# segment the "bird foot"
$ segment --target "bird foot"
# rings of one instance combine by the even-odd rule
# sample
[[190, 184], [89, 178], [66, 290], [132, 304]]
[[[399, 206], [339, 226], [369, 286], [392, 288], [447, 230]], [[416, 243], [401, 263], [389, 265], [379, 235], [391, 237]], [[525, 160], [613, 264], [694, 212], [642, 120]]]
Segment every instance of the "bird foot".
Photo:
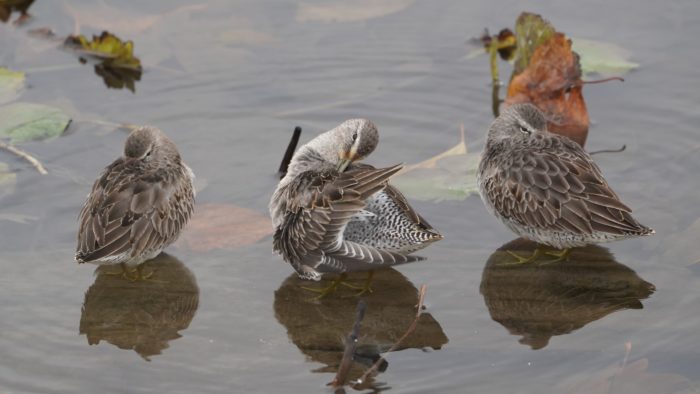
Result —
[[122, 270], [119, 272], [107, 272], [106, 275], [119, 276], [123, 279], [129, 280], [130, 282], [143, 281], [150, 279], [154, 274], [155, 270], [152, 271], [144, 275], [143, 268], [140, 264], [135, 268], [130, 270], [126, 265], [122, 263], [121, 266]]
[[344, 282], [340, 283], [344, 286], [354, 289], [361, 290], [354, 294], [353, 297], [358, 297], [363, 295], [367, 293], [373, 293], [373, 289], [371, 287], [372, 280], [374, 275], [374, 271], [370, 271], [366, 280], [365, 281], [364, 285], [360, 286]]
[[560, 262], [564, 261], [568, 261], [570, 255], [572, 250], [571, 248], [561, 249], [563, 250], [552, 251], [548, 251], [543, 254], [550, 256], [554, 256], [556, 259], [546, 260], [539, 263], [541, 265], [546, 265]]
[[[512, 251], [505, 251], [509, 254], [514, 257], [516, 261], [507, 263], [503, 263], [500, 265], [517, 265], [537, 262], [538, 265], [546, 265], [568, 260], [571, 250], [570, 248], [559, 250], [548, 250], [538, 247], [534, 251], [530, 256], [526, 257], [521, 256]], [[544, 256], [552, 256], [556, 258], [540, 261], [538, 261], [539, 258]]]
[[320, 294], [312, 299], [317, 300], [324, 298], [330, 294], [334, 293], [337, 289], [339, 285], [343, 283], [347, 276], [346, 274], [341, 274], [338, 278], [334, 280], [331, 284], [325, 287], [320, 288], [301, 286], [302, 289], [318, 293]]
[[521, 256], [512, 251], [508, 250], [506, 252], [516, 259], [516, 261], [503, 263], [500, 265], [518, 265], [522, 264], [531, 263], [537, 260], [543, 253], [543, 252], [538, 246], [530, 256], [526, 257]]

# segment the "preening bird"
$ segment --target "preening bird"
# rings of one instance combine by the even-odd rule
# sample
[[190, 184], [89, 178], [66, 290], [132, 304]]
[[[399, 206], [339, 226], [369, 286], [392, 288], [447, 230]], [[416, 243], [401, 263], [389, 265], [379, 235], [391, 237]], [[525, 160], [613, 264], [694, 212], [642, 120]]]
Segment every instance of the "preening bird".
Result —
[[378, 169], [357, 162], [370, 154], [378, 145], [378, 131], [373, 123], [364, 119], [351, 119], [318, 136], [297, 150], [289, 165], [287, 173], [277, 186], [269, 205], [274, 230], [273, 249], [292, 265], [302, 279], [320, 280], [322, 274], [330, 272], [342, 274], [354, 271], [367, 271], [422, 259], [409, 254], [443, 237], [412, 209], [402, 194], [386, 182], [401, 169], [401, 165]]

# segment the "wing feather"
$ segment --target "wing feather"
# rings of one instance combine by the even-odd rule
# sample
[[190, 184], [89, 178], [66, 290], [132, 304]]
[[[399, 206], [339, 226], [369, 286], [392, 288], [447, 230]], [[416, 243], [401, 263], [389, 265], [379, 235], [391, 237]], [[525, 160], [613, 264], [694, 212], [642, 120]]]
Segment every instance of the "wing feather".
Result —
[[[484, 191], [498, 212], [505, 217], [522, 225], [542, 229], [568, 231], [583, 234], [591, 234], [594, 230], [614, 234], [645, 234], [652, 231], [638, 222], [630, 215], [631, 211], [619, 198], [604, 179], [600, 170], [589, 155], [576, 143], [556, 135], [537, 135], [537, 138], [551, 139], [545, 144], [534, 144], [513, 151], [507, 163], [484, 180]], [[554, 152], [565, 152], [560, 155]]]
[[377, 169], [370, 166], [355, 166], [340, 174], [333, 171], [322, 172], [308, 171], [300, 175], [291, 183], [282, 197], [287, 199], [287, 212], [283, 222], [276, 230], [273, 241], [273, 249], [278, 252], [300, 272], [304, 273], [302, 265], [308, 265], [322, 272], [341, 272], [370, 269], [382, 264], [394, 264], [421, 259], [414, 256], [406, 256], [343, 240], [343, 232], [348, 222], [366, 206], [365, 202], [371, 195], [387, 188], [387, 180], [401, 169], [401, 164], [387, 168]]
[[193, 212], [194, 194], [191, 179], [183, 168], [174, 176], [163, 171], [144, 172], [138, 162], [128, 161], [120, 158], [107, 167], [95, 184], [80, 213], [76, 260], [80, 262], [88, 262], [120, 257], [126, 259], [150, 251], [160, 249], [175, 241], [180, 231]]

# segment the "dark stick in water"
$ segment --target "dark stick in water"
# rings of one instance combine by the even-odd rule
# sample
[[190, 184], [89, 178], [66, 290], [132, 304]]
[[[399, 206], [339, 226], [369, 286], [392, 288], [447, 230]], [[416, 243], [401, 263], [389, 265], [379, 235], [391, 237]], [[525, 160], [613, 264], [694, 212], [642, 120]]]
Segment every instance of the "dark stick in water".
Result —
[[[424, 300], [428, 285], [422, 284], [419, 290], [419, 296], [418, 303], [416, 307], [417, 309], [415, 317], [411, 324], [406, 331], [385, 353], [386, 354], [395, 351], [401, 344], [416, 328], [420, 319], [423, 309]], [[356, 387], [361, 384], [373, 373], [377, 371], [382, 363], [385, 361], [384, 357], [381, 357], [354, 383]]]
[[364, 300], [360, 300], [357, 305], [356, 310], [356, 318], [351, 331], [345, 341], [345, 347], [342, 359], [335, 378], [327, 385], [336, 388], [344, 386], [347, 380], [347, 375], [350, 369], [360, 333], [360, 324], [364, 317], [367, 306], [366, 302]]
[[300, 126], [296, 126], [293, 132], [293, 135], [290, 141], [278, 170], [278, 172], [280, 179], [285, 176], [289, 165], [299, 140], [302, 130]]

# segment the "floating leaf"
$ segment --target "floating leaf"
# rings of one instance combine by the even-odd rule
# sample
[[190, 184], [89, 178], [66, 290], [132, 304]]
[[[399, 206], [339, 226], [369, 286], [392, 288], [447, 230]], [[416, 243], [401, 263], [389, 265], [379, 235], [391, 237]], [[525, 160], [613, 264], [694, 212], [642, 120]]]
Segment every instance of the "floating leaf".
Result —
[[11, 143], [19, 143], [34, 140], [43, 140], [59, 136], [65, 131], [71, 121], [70, 117], [61, 110], [57, 108], [41, 104], [28, 103], [20, 102], [11, 104], [0, 108], [0, 138], [5, 137], [10, 138]]
[[269, 218], [255, 211], [227, 204], [206, 204], [196, 206], [194, 216], [177, 243], [179, 245], [195, 251], [205, 251], [224, 248], [233, 248], [255, 243], [272, 233], [272, 226]]
[[408, 196], [420, 200], [428, 201], [455, 200], [464, 200], [470, 195], [478, 192], [476, 181], [476, 171], [480, 155], [467, 153], [467, 147], [464, 140], [464, 133], [462, 129], [461, 140], [457, 145], [438, 155], [422, 162], [406, 166], [398, 175], [392, 178], [391, 183]]
[[650, 394], [663, 393], [673, 393], [678, 394], [698, 392], [697, 382], [693, 382], [683, 375], [669, 372], [662, 366], [650, 367], [648, 358], [639, 359], [632, 362], [626, 363], [627, 357], [625, 357], [623, 363], [616, 362], [599, 371], [591, 371], [586, 373], [585, 377], [579, 377], [571, 380], [567, 380], [564, 387], [557, 387], [552, 391], [567, 394], [599, 394], [622, 393]]
[[25, 74], [22, 72], [16, 72], [0, 66], [0, 104], [6, 103], [15, 99], [24, 86], [25, 80]]
[[573, 49], [580, 57], [581, 70], [586, 75], [596, 75], [604, 77], [619, 76], [639, 67], [639, 64], [629, 61], [630, 56], [630, 52], [614, 44], [598, 41], [577, 38], [573, 40]]
[[67, 47], [72, 48], [85, 55], [103, 59], [108, 66], [118, 68], [130, 68], [136, 70], [141, 70], [141, 64], [139, 59], [133, 55], [133, 41], [122, 42], [122, 40], [107, 31], [103, 31], [100, 36], [93, 36], [92, 40], [88, 40], [84, 35], [74, 36], [69, 36], [64, 43]]
[[[509, 105], [519, 103], [531, 103], [538, 107], [545, 114], [549, 131], [569, 137], [583, 146], [588, 133], [589, 119], [582, 92], [581, 72], [578, 55], [571, 50], [571, 41], [565, 37], [563, 33], [555, 32], [549, 39], [542, 42], [535, 48], [531, 56], [524, 54], [519, 46], [519, 59], [524, 58], [529, 59], [529, 65], [519, 73], [514, 73], [508, 88], [507, 98], [504, 104]], [[540, 37], [549, 34], [549, 29], [538, 36]], [[537, 36], [536, 32], [529, 32], [527, 36]], [[547, 24], [546, 29], [552, 28]]]
[[16, 174], [11, 171], [9, 167], [6, 163], [0, 162], [0, 198], [7, 195], [11, 194], [14, 190], [16, 183]]

